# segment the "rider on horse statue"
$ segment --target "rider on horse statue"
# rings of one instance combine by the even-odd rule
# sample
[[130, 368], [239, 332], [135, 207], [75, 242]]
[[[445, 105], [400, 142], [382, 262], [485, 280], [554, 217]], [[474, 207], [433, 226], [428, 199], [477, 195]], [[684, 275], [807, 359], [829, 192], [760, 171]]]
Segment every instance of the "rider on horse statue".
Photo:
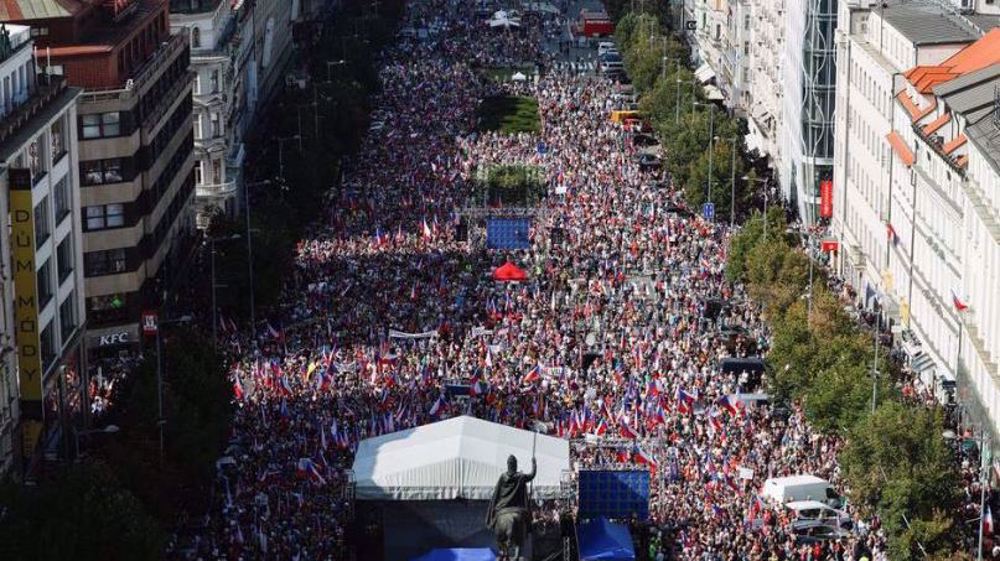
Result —
[[518, 559], [526, 536], [531, 533], [531, 504], [528, 483], [535, 478], [537, 466], [534, 456], [532, 460], [532, 469], [529, 475], [517, 471], [517, 460], [512, 454], [507, 461], [507, 471], [501, 475], [496, 485], [487, 515], [486, 524], [494, 533], [503, 553], [508, 553], [509, 559]]

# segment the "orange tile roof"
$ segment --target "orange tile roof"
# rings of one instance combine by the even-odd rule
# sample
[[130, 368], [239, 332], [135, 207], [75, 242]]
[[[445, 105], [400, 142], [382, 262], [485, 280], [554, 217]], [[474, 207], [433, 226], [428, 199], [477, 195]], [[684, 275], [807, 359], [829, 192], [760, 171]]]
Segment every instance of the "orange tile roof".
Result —
[[907, 147], [905, 142], [902, 138], [896, 131], [891, 131], [886, 137], [891, 147], [903, 163], [908, 167], [913, 165], [915, 161], [914, 153]]
[[963, 132], [956, 137], [945, 144], [942, 148], [945, 153], [950, 155], [952, 152], [966, 143], [967, 139]]
[[936, 108], [937, 104], [936, 98], [932, 97], [930, 100], [930, 104], [924, 109], [919, 108], [905, 90], [898, 93], [896, 97], [910, 116], [912, 122], [916, 122], [928, 115]]
[[929, 135], [933, 134], [943, 126], [948, 123], [951, 119], [950, 113], [944, 113], [936, 119], [930, 123], [924, 126], [923, 130], [924, 134]]
[[916, 66], [905, 73], [906, 78], [922, 93], [929, 93], [934, 86], [951, 80], [964, 74], [984, 68], [1000, 61], [1000, 27], [993, 29], [978, 40], [968, 45], [938, 65]]

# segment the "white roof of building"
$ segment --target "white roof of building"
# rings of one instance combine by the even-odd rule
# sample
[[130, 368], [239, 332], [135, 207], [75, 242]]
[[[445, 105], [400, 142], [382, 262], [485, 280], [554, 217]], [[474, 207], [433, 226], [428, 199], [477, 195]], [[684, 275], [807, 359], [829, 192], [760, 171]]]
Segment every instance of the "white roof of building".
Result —
[[[462, 416], [431, 424], [364, 440], [359, 445], [353, 466], [357, 498], [361, 500], [446, 500], [460, 498], [475, 500], [490, 500], [498, 478], [506, 469], [507, 456], [513, 454], [517, 458], [519, 471], [530, 472], [534, 433], [467, 416]], [[569, 444], [566, 440], [538, 434], [535, 449], [538, 467], [533, 486], [535, 498], [554, 498], [559, 495], [562, 472], [569, 469]]]

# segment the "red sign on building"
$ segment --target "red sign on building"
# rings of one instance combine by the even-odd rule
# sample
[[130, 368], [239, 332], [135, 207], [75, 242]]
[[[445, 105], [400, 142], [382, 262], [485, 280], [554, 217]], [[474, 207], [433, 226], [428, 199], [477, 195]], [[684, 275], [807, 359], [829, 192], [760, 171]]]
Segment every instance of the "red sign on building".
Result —
[[820, 181], [820, 216], [823, 218], [831, 218], [833, 214], [833, 203], [832, 196], [833, 187], [832, 180], [827, 179]]
[[826, 253], [837, 252], [839, 249], [839, 241], [835, 240], [821, 240], [821, 250]]
[[156, 336], [158, 329], [158, 314], [154, 311], [143, 311], [141, 318], [141, 323], [143, 334], [147, 336]]

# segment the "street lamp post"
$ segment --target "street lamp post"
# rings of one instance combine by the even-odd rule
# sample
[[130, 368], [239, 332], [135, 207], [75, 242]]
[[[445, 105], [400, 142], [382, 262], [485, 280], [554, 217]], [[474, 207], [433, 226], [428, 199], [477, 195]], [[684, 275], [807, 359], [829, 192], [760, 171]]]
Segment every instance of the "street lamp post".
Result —
[[188, 314], [172, 320], [159, 321], [156, 326], [156, 348], [157, 394], [158, 416], [157, 422], [159, 437], [159, 459], [162, 467], [164, 457], [164, 428], [166, 421], [163, 409], [163, 376], [162, 343], [162, 330], [164, 326], [190, 322], [192, 318]]
[[341, 60], [330, 61], [332, 60], [325, 61], [326, 68], [327, 72], [327, 82], [332, 82], [331, 73], [331, 67], [337, 66], [337, 67], [341, 66], [346, 65], [346, 60], [340, 59]]
[[[250, 182], [244, 182], [245, 214], [245, 223], [248, 261], [249, 287], [249, 308], [251, 332], [251, 336], [255, 336], [255, 285], [252, 246], [251, 225], [251, 217], [250, 219], [251, 207], [249, 193]], [[253, 186], [264, 185], [271, 185], [271, 180], [263, 180], [251, 183]]]
[[212, 340], [213, 348], [217, 347], [217, 313], [216, 290], [218, 286], [216, 282], [216, 274], [215, 257], [216, 253], [215, 244], [221, 241], [227, 241], [240, 239], [240, 234], [232, 234], [234, 235], [212, 238], [207, 238], [210, 245], [211, 290], [212, 320]]
[[737, 138], [735, 135], [732, 139], [731, 183], [731, 212], [730, 229], [734, 228], [735, 224], [735, 196], [736, 174], [736, 162]]
[[283, 151], [284, 142], [292, 140], [300, 140], [301, 135], [297, 134], [287, 137], [277, 137], [274, 139], [278, 142], [279, 154], [279, 176], [284, 180], [284, 174]]
[[[768, 219], [767, 215], [768, 205], [768, 190], [765, 184], [764, 195], [763, 227], [763, 234], [762, 238], [766, 243], [767, 237], [767, 231]], [[741, 177], [745, 181], [752, 183], [766, 183], [766, 179], [754, 177], [749, 175], [745, 175]]]
[[680, 58], [678, 58], [677, 63], [677, 69], [675, 83], [676, 81], [675, 108], [675, 124], [679, 124], [680, 112], [680, 105], [681, 101], [680, 97], [681, 93], [681, 87], [682, 81], [680, 78]]
[[[714, 149], [714, 142], [719, 139], [714, 132], [714, 111], [715, 105], [711, 103], [701, 103], [694, 100], [693, 106], [709, 107], [710, 116], [710, 126], [709, 131], [710, 135], [709, 150], [709, 165], [707, 181], [707, 202], [712, 203], [713, 163]], [[713, 222], [714, 220], [714, 212], [713, 214]]]

